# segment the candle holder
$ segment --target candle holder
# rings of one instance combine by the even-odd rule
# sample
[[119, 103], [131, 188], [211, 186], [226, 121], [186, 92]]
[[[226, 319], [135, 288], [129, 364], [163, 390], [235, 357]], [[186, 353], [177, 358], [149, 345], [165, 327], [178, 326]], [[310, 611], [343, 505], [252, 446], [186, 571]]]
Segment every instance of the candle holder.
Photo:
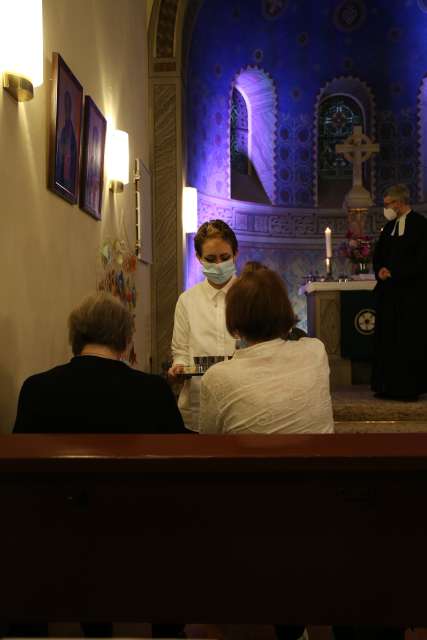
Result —
[[332, 271], [332, 258], [330, 257], [326, 257], [325, 261], [326, 263], [326, 280], [331, 281], [329, 280], [333, 280]]

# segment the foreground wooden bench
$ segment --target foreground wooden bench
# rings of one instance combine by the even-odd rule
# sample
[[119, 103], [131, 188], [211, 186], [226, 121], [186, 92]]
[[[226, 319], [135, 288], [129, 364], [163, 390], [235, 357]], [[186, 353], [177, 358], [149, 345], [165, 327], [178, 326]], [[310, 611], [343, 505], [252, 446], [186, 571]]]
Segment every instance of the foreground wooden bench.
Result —
[[0, 620], [66, 621], [95, 620], [338, 624], [427, 625], [427, 508], [427, 434], [388, 435], [259, 436], [0, 436]]

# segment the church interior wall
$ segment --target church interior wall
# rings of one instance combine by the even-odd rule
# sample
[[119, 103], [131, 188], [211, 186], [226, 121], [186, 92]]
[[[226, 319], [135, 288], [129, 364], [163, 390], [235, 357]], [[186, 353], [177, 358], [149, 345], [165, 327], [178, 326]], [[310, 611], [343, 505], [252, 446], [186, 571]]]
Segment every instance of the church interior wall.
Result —
[[[287, 281], [296, 310], [305, 322], [304, 302], [296, 294], [302, 276], [315, 271], [324, 272], [323, 226], [316, 222], [318, 216], [331, 219], [335, 243], [342, 240], [347, 228], [345, 212], [339, 207], [325, 211], [317, 208], [317, 135], [316, 122], [319, 99], [327, 87], [345, 87], [363, 107], [368, 130], [381, 147], [368, 168], [375, 204], [380, 207], [385, 189], [398, 181], [407, 184], [418, 210], [424, 209], [424, 188], [420, 184], [420, 152], [419, 91], [427, 66], [427, 3], [420, 0], [364, 0], [316, 2], [312, 0], [273, 2], [266, 0], [204, 0], [193, 31], [187, 73], [187, 183], [199, 189], [199, 223], [205, 219], [204, 203], [209, 202], [207, 219], [228, 211], [243, 248], [239, 259], [262, 259], [282, 273]], [[237, 74], [244, 68], [258, 68], [271, 79], [277, 92], [276, 133], [274, 151], [277, 200], [269, 207], [247, 202], [230, 200], [229, 188], [230, 93]], [[374, 208], [369, 217], [366, 230], [375, 236], [382, 226], [380, 208]], [[195, 278], [195, 270], [188, 256], [187, 285]], [[281, 249], [279, 248], [274, 219], [279, 220]], [[317, 228], [307, 245], [307, 239], [312, 223]], [[235, 212], [243, 209], [245, 213], [239, 224]], [[337, 260], [336, 270], [346, 269]], [[295, 226], [298, 217], [306, 221]]]
[[[84, 93], [91, 96], [103, 114], [117, 127], [129, 132], [130, 160], [138, 156], [148, 166], [148, 124], [147, 67], [146, 32], [147, 5], [137, 0], [44, 0], [44, 84], [36, 89], [33, 101], [17, 104], [5, 91], [0, 92], [0, 118], [1, 144], [0, 167], [2, 230], [0, 241], [2, 260], [1, 314], [0, 407], [0, 431], [7, 433], [13, 424], [19, 387], [27, 376], [68, 360], [71, 354], [67, 342], [67, 318], [70, 311], [84, 296], [95, 291], [101, 268], [99, 252], [102, 243], [109, 239], [124, 239], [133, 250], [135, 242], [133, 176], [122, 194], [112, 194], [104, 181], [102, 220], [98, 221], [47, 189], [52, 51], [58, 51], [83, 86]], [[139, 368], [148, 369], [150, 353], [150, 268], [139, 262], [136, 274], [137, 303], [135, 344]]]
[[[378, 203], [385, 188], [397, 180], [406, 181], [415, 199], [418, 193], [417, 154], [418, 137], [417, 116], [417, 95], [427, 67], [427, 50], [426, 43], [427, 15], [423, 3], [377, 0], [373, 3], [360, 0], [348, 4], [360, 8], [351, 12], [336, 12], [345, 2], [314, 2], [310, 0], [271, 3], [260, 0], [233, 2], [204, 0], [193, 34], [188, 71], [188, 179], [204, 193], [221, 197], [227, 196], [227, 146], [229, 142], [229, 95], [235, 75], [247, 65], [256, 65], [269, 74], [276, 86], [278, 99], [276, 156], [277, 190], [277, 205], [303, 207], [316, 205], [313, 190], [313, 127], [317, 97], [321, 88], [336, 78], [353, 77], [371, 88], [376, 104], [376, 137], [382, 148], [376, 162], [377, 169]], [[276, 16], [267, 15], [267, 6], [278, 7]]]
[[[257, 260], [278, 271], [286, 283], [295, 313], [300, 320], [299, 327], [307, 329], [305, 296], [299, 294], [299, 289], [304, 282], [304, 278], [310, 274], [316, 276], [325, 275], [325, 252], [324, 229], [329, 226], [335, 239], [343, 240], [348, 228], [347, 218], [338, 210], [315, 208], [297, 208], [273, 207], [263, 204], [257, 204], [228, 199], [222, 199], [212, 196], [199, 195], [199, 223], [217, 218], [224, 219], [235, 231], [239, 241], [239, 251], [237, 260], [238, 272], [247, 260]], [[188, 234], [186, 252], [187, 257], [185, 279], [187, 289], [203, 280], [199, 262], [195, 257], [193, 245], [194, 234]], [[384, 223], [382, 208], [376, 207], [371, 210], [366, 220], [366, 232], [376, 237]], [[336, 256], [334, 263], [334, 276], [349, 276], [349, 269], [346, 259]]]

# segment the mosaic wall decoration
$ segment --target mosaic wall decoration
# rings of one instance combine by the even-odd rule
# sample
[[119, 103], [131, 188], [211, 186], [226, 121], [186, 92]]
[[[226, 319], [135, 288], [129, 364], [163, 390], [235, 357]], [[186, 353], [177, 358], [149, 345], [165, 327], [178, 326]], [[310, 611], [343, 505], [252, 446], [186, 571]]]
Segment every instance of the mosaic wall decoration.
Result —
[[[317, 117], [317, 99], [320, 89], [333, 80], [349, 75], [371, 91], [375, 114], [365, 114], [366, 119], [392, 123], [397, 129], [393, 133], [388, 126], [376, 127], [375, 140], [387, 148], [375, 161], [375, 174], [378, 178], [377, 203], [381, 202], [383, 188], [395, 178], [410, 182], [411, 192], [415, 183], [410, 163], [418, 171], [416, 146], [420, 128], [416, 121], [417, 98], [422, 80], [427, 72], [427, 16], [424, 2], [392, 0], [344, 0], [331, 4], [312, 0], [244, 0], [205, 0], [198, 14], [193, 33], [189, 56], [187, 113], [188, 177], [190, 184], [206, 194], [229, 198], [231, 94], [239, 72], [251, 65], [259, 70], [260, 77], [270, 77], [277, 93], [276, 111], [277, 133], [273, 143], [274, 171], [276, 178], [276, 192], [273, 204], [301, 207], [313, 206], [316, 200], [312, 185], [317, 172], [313, 127]], [[405, 159], [396, 164], [390, 161], [390, 144], [403, 149]], [[353, 97], [360, 103], [358, 92]]]
[[[365, 232], [376, 237], [384, 223], [381, 207], [384, 191], [395, 182], [407, 183], [417, 210], [424, 211], [427, 205], [427, 88], [427, 2], [420, 0], [336, 0], [330, 3], [313, 0], [204, 0], [195, 22], [189, 50], [186, 105], [187, 183], [199, 189], [199, 222], [215, 217], [225, 219], [237, 233], [241, 246], [239, 265], [248, 259], [259, 259], [280, 272], [286, 280], [295, 309], [305, 325], [305, 300], [297, 294], [303, 276], [323, 269], [322, 235], [326, 225], [330, 226], [337, 241], [344, 238], [348, 225], [346, 216], [339, 205], [319, 201], [318, 172], [320, 164], [318, 153], [319, 115], [323, 98], [339, 94], [358, 104], [366, 133], [380, 145], [380, 152], [365, 167], [365, 177], [377, 207], [370, 211]], [[230, 193], [230, 137], [232, 94], [234, 87], [242, 91], [248, 112], [247, 135], [241, 131], [239, 139], [234, 131], [234, 145], [251, 147], [251, 129], [267, 125], [263, 119], [255, 121], [251, 115], [256, 96], [274, 97], [269, 104], [270, 119], [265, 130], [271, 134], [261, 150], [273, 162], [270, 187], [266, 189], [271, 206], [232, 200]], [[187, 251], [187, 287], [201, 278], [191, 247]], [[336, 270], [345, 273], [347, 264], [336, 259]], [[239, 83], [241, 76], [252, 92], [252, 99]]]
[[367, 12], [366, 3], [362, 0], [344, 0], [339, 3], [334, 12], [334, 23], [337, 28], [338, 29], [345, 32], [352, 32], [361, 28], [366, 18]]
[[313, 178], [312, 174], [313, 168], [312, 160], [313, 156], [312, 124], [308, 114], [302, 114], [295, 116], [288, 114], [283, 114], [280, 118], [278, 141], [278, 155], [277, 162], [279, 167], [278, 174], [278, 204], [289, 206], [305, 207], [313, 205], [313, 197], [312, 186]]
[[377, 167], [377, 187], [380, 197], [388, 187], [397, 183], [405, 183], [410, 190], [412, 202], [416, 202], [418, 198], [418, 139], [416, 113], [416, 108], [406, 108], [397, 113], [390, 111], [382, 111], [377, 114], [377, 122], [378, 136], [381, 141], [381, 145]]
[[232, 95], [232, 100], [230, 124], [230, 156], [231, 170], [244, 175], [248, 175], [249, 165], [248, 140], [248, 113], [246, 103], [242, 94], [234, 87]]
[[279, 18], [284, 12], [289, 4], [288, 0], [262, 0], [262, 11], [264, 19], [273, 20]]
[[[97, 283], [97, 290], [109, 292], [120, 300], [132, 313], [135, 320], [135, 314], [137, 295], [135, 280], [135, 274], [137, 267], [137, 257], [129, 248], [125, 241], [117, 239], [111, 240], [109, 239], [104, 241], [100, 249], [99, 257], [100, 263], [99, 273]], [[136, 355], [133, 340], [126, 355], [126, 360], [132, 365], [137, 363]]]

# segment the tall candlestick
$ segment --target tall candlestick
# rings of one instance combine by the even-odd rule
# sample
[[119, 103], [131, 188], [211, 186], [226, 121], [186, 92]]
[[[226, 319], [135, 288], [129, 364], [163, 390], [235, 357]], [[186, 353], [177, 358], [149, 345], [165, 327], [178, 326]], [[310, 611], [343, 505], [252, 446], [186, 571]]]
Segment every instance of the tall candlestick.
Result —
[[326, 251], [326, 258], [331, 258], [332, 256], [332, 247], [331, 230], [328, 226], [324, 231], [325, 235]]

